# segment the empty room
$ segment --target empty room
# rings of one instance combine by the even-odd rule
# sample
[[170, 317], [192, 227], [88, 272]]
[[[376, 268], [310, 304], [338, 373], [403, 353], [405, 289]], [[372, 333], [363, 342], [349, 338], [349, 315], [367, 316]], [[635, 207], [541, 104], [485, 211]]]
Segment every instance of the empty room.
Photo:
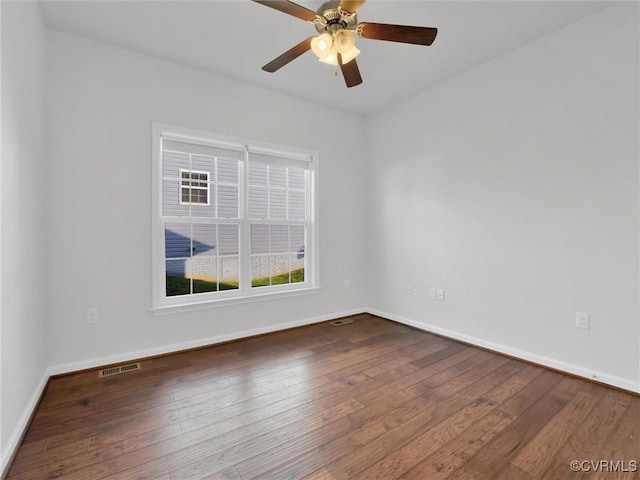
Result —
[[149, 480], [225, 479], [296, 480], [535, 480], [640, 479], [640, 5], [634, 1], [196, 1], [1, 1], [0, 318], [0, 479]]

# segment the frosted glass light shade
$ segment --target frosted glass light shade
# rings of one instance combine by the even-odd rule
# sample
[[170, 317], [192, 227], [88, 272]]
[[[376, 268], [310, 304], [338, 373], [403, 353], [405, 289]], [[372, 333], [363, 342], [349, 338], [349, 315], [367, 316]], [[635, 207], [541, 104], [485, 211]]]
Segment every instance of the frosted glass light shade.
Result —
[[355, 36], [353, 32], [349, 30], [343, 29], [339, 29], [334, 34], [334, 46], [337, 51], [343, 55], [350, 51], [355, 45]]
[[[318, 58], [321, 62], [332, 65], [338, 65], [337, 52], [335, 48], [332, 48], [329, 54], [323, 58]], [[348, 63], [354, 59], [360, 54], [360, 50], [354, 47], [350, 51], [342, 55], [342, 61], [343, 65]]]
[[333, 43], [333, 37], [328, 33], [324, 33], [314, 38], [311, 41], [311, 48], [314, 54], [320, 59], [322, 59], [329, 55], [332, 49]]
[[324, 57], [319, 59], [321, 62], [332, 65], [338, 65], [337, 56], [337, 52], [335, 48], [331, 48], [329, 53]]
[[346, 64], [353, 60], [360, 54], [360, 50], [354, 46], [351, 50], [344, 54], [342, 54], [342, 64]]

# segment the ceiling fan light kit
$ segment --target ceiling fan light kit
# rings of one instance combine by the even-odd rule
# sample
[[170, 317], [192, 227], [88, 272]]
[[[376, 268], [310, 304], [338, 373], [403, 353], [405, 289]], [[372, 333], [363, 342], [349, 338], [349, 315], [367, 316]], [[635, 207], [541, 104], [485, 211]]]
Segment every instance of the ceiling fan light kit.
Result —
[[311, 41], [311, 49], [321, 62], [333, 65], [338, 65], [338, 54], [341, 54], [343, 65], [353, 60], [359, 55], [360, 51], [355, 45], [355, 35], [350, 30], [340, 29], [332, 35], [328, 33], [323, 33], [315, 37]]
[[437, 28], [373, 23], [357, 23], [357, 13], [366, 0], [351, 0], [331, 1], [324, 4], [315, 12], [287, 0], [252, 0], [315, 25], [318, 35], [306, 39], [261, 68], [268, 72], [273, 73], [309, 50], [313, 52], [321, 62], [340, 66], [347, 88], [362, 84], [362, 79], [355, 59], [361, 52], [355, 45], [356, 37], [428, 46], [432, 44], [437, 34]]

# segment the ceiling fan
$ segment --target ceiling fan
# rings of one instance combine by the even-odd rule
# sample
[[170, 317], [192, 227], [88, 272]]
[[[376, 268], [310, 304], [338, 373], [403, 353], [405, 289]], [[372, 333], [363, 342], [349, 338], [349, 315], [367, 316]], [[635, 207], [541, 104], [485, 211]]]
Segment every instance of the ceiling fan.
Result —
[[355, 46], [355, 37], [430, 46], [437, 36], [437, 28], [364, 22], [358, 23], [356, 15], [366, 0], [350, 0], [330, 1], [324, 4], [315, 12], [288, 0], [252, 0], [255, 2], [272, 8], [303, 20], [314, 25], [319, 34], [318, 36], [310, 36], [261, 68], [267, 72], [273, 73], [310, 50], [323, 62], [340, 67], [347, 86], [352, 87], [362, 83], [362, 78], [355, 58], [360, 52]]

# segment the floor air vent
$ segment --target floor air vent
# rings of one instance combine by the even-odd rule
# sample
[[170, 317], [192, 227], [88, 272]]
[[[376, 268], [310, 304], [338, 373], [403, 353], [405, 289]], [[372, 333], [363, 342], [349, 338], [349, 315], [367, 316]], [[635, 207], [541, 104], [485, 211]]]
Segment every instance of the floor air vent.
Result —
[[338, 320], [332, 321], [331, 324], [335, 326], [340, 326], [342, 325], [354, 323], [354, 320], [350, 319], [340, 319]]
[[123, 366], [112, 367], [100, 370], [99, 377], [104, 377], [116, 375], [132, 371], [139, 370], [141, 367], [140, 363], [133, 363], [135, 364], [121, 365]]

